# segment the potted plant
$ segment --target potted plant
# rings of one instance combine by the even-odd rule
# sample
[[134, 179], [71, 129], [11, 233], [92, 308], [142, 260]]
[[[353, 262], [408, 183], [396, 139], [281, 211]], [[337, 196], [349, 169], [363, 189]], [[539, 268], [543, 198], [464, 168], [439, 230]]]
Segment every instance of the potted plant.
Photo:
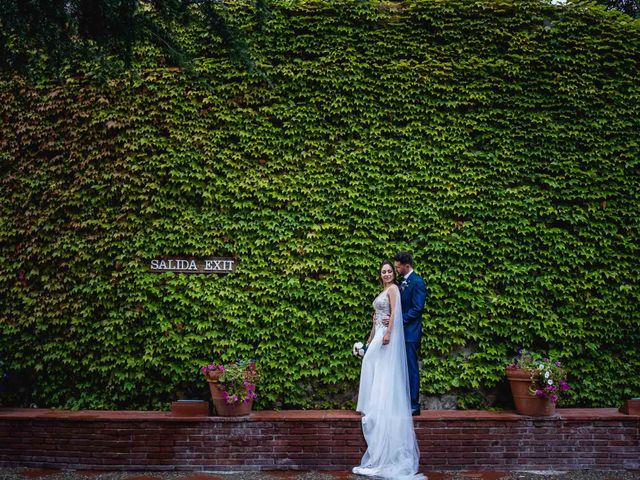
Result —
[[237, 416], [248, 415], [252, 408], [253, 400], [257, 398], [255, 391], [259, 375], [255, 361], [251, 359], [239, 359], [234, 362], [227, 364], [212, 364], [201, 367], [201, 372], [207, 380], [216, 412], [220, 416]]
[[517, 413], [530, 416], [549, 416], [555, 414], [555, 407], [558, 400], [564, 392], [568, 391], [570, 387], [566, 380], [567, 376], [566, 372], [559, 361], [553, 360], [536, 353], [521, 349], [518, 354], [506, 368], [506, 375], [509, 381]]

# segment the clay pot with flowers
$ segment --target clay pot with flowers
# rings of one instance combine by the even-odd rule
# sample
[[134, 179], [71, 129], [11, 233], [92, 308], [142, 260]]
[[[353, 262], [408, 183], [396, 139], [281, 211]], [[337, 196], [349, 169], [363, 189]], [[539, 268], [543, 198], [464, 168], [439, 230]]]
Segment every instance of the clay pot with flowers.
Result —
[[566, 380], [567, 376], [566, 372], [559, 361], [550, 359], [536, 353], [521, 349], [518, 355], [506, 368], [506, 375], [509, 381], [516, 409], [519, 414], [530, 416], [549, 416], [554, 414], [557, 401], [570, 387]]
[[201, 372], [207, 380], [216, 412], [218, 416], [239, 416], [248, 415], [252, 408], [253, 400], [257, 398], [256, 391], [256, 386], [259, 376], [255, 361], [251, 359], [239, 359], [234, 362], [226, 364], [212, 364], [201, 367]]

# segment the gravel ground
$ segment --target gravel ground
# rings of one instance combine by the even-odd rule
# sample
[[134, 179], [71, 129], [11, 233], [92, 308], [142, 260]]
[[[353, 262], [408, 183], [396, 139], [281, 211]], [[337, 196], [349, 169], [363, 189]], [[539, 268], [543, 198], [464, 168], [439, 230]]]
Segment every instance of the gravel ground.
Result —
[[[218, 472], [100, 472], [64, 471], [18, 468], [0, 468], [0, 480], [32, 480], [36, 479], [57, 480], [277, 480], [281, 479], [302, 480], [366, 480], [366, 477], [357, 476], [347, 472], [309, 472], [291, 471], [222, 473]], [[557, 472], [426, 472], [430, 480], [587, 480], [640, 480], [640, 471], [613, 471], [606, 472], [590, 470]]]

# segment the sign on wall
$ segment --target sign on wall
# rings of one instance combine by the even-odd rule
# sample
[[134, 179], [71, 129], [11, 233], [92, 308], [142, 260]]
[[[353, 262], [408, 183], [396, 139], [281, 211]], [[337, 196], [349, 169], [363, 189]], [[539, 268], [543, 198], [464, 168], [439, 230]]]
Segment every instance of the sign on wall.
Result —
[[150, 263], [150, 268], [152, 272], [169, 272], [192, 273], [232, 273], [235, 269], [235, 260], [232, 258], [224, 258], [214, 257], [201, 259], [176, 257], [168, 258], [162, 258], [152, 259]]

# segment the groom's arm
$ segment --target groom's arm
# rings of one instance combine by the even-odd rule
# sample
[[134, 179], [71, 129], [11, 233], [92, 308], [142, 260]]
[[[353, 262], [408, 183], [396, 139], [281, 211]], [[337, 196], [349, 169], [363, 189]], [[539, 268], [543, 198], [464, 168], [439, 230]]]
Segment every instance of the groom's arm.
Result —
[[422, 278], [415, 286], [411, 296], [411, 303], [409, 309], [405, 312], [403, 310], [403, 323], [406, 325], [415, 321], [423, 314], [427, 293], [426, 286]]

